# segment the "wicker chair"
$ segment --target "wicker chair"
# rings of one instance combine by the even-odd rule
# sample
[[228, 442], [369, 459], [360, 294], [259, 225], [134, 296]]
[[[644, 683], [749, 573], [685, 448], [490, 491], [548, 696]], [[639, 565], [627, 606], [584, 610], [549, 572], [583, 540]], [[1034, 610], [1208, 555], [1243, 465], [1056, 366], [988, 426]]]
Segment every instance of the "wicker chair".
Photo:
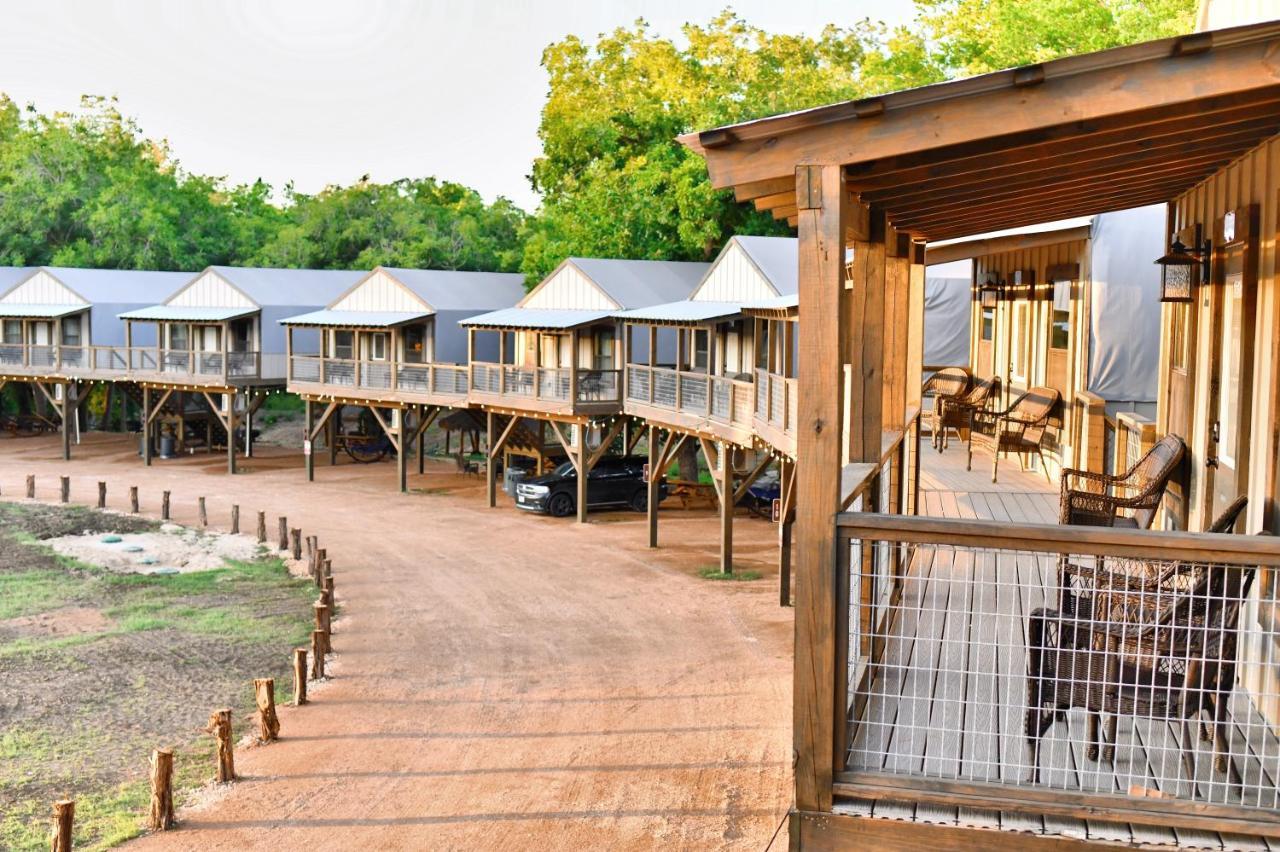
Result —
[[922, 396], [933, 398], [933, 427], [931, 435], [931, 444], [937, 449], [940, 440], [937, 425], [938, 412], [945, 401], [963, 396], [969, 389], [971, 378], [969, 371], [962, 367], [947, 367], [934, 372], [922, 387]]
[[934, 446], [942, 453], [948, 446], [949, 430], [955, 430], [962, 440], [968, 440], [970, 424], [974, 412], [980, 410], [988, 410], [990, 406], [999, 396], [1002, 386], [1000, 376], [992, 376], [976, 382], [964, 396], [944, 398], [936, 400], [933, 409], [931, 430], [934, 437]]
[[[1042, 608], [1032, 611], [1028, 626], [1028, 698], [1024, 732], [1031, 755], [1032, 782], [1040, 781], [1039, 751], [1043, 736], [1056, 721], [1066, 721], [1067, 711], [1077, 707], [1088, 711], [1089, 760], [1099, 758], [1099, 716], [1109, 713], [1108, 740], [1102, 758], [1114, 761], [1117, 716], [1182, 722], [1180, 747], [1189, 777], [1197, 777], [1191, 749], [1191, 721], [1201, 720], [1201, 739], [1212, 740], [1216, 770], [1230, 773], [1233, 784], [1240, 785], [1239, 769], [1229, 762], [1229, 699], [1235, 683], [1237, 632], [1242, 602], [1247, 599], [1256, 569], [1250, 567], [1176, 563], [1178, 582], [1157, 594], [1153, 586], [1143, 591], [1098, 586], [1091, 601], [1073, 613]], [[1131, 575], [1169, 576], [1169, 563], [1122, 572]]]
[[1110, 475], [1066, 468], [1061, 476], [1060, 523], [1066, 525], [1125, 527], [1145, 529], [1149, 528], [1159, 508], [1168, 484], [1185, 454], [1185, 444], [1179, 436], [1171, 434], [1165, 436], [1127, 471], [1121, 475]]
[[971, 470], [974, 443], [978, 443], [991, 449], [993, 457], [992, 482], [997, 482], [999, 455], [1005, 451], [1018, 453], [1021, 465], [1023, 455], [1034, 452], [1038, 456], [1047, 480], [1050, 476], [1044, 461], [1042, 443], [1049, 421], [1060, 401], [1060, 392], [1050, 387], [1034, 387], [1019, 396], [1007, 409], [1000, 411], [976, 410], [972, 412], [968, 445], [967, 469]]

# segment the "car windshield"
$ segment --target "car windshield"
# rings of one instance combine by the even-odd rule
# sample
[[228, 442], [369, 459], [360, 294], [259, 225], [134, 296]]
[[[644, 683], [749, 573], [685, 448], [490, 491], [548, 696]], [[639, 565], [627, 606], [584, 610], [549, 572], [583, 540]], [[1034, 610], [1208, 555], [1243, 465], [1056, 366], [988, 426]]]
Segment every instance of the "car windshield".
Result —
[[576, 472], [572, 462], [565, 461], [554, 470], [554, 475], [561, 477], [572, 476]]

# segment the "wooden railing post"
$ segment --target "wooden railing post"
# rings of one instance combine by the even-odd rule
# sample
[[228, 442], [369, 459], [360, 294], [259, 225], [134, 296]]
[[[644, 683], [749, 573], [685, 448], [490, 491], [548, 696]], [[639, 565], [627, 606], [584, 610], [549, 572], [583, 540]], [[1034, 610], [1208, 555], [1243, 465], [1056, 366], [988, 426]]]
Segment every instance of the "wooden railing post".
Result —
[[53, 826], [51, 836], [51, 852], [71, 852], [74, 823], [75, 801], [69, 799], [55, 802], [53, 806]]
[[151, 755], [150, 764], [151, 798], [148, 819], [148, 828], [154, 832], [165, 831], [174, 827], [174, 810], [172, 790], [172, 782], [174, 763], [174, 754], [172, 749], [155, 749]]
[[274, 692], [274, 678], [255, 678], [253, 682], [259, 722], [259, 741], [265, 743], [275, 741], [278, 737], [280, 726], [276, 710]]
[[206, 731], [214, 736], [217, 743], [215, 780], [220, 783], [233, 782], [236, 778], [234, 766], [234, 745], [232, 727], [232, 711], [229, 707], [212, 712], [206, 727]]
[[98, 494], [97, 509], [106, 509], [107, 485], [105, 481], [98, 481]]
[[308, 703], [307, 692], [307, 648], [295, 648], [292, 655], [294, 695], [293, 700], [294, 706], [301, 706]]

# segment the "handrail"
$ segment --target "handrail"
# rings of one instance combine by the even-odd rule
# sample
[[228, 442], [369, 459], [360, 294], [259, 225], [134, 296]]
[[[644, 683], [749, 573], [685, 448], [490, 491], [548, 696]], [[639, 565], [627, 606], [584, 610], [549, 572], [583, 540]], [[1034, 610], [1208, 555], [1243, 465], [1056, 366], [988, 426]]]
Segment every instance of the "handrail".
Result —
[[[922, 409], [914, 405], [908, 411], [901, 428], [887, 431], [883, 434], [881, 455], [876, 462], [855, 462], [844, 466], [841, 475], [842, 508], [846, 508], [869, 490], [886, 465], [890, 463], [902, 450], [909, 436], [918, 435]], [[918, 466], [918, 458], [914, 461]]]

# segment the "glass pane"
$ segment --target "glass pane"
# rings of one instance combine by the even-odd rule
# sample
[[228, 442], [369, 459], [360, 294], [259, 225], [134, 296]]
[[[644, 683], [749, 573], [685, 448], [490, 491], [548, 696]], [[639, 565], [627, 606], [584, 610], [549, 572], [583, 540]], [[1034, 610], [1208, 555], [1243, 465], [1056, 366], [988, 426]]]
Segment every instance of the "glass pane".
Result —
[[81, 341], [81, 316], [68, 316], [62, 320], [62, 339], [61, 344], [69, 346], [79, 346]]
[[172, 324], [168, 326], [169, 348], [176, 350], [185, 350], [189, 348], [189, 326], [185, 324]]
[[1068, 349], [1069, 331], [1069, 311], [1054, 309], [1052, 321], [1050, 347], [1063, 350]]
[[333, 357], [340, 359], [351, 359], [353, 346], [353, 332], [349, 331], [335, 331], [333, 335], [334, 345], [334, 350]]
[[1229, 467], [1234, 467], [1235, 461], [1234, 456], [1238, 431], [1238, 411], [1240, 395], [1241, 363], [1239, 347], [1242, 331], [1242, 309], [1243, 285], [1241, 276], [1237, 274], [1228, 277], [1223, 302], [1224, 308], [1219, 413], [1220, 438], [1218, 451], [1220, 460]]
[[994, 329], [994, 309], [988, 308], [984, 308], [982, 312], [982, 326], [981, 333], [983, 341], [992, 341]]
[[3, 342], [7, 344], [22, 344], [22, 325], [20, 320], [5, 320], [3, 326]]

